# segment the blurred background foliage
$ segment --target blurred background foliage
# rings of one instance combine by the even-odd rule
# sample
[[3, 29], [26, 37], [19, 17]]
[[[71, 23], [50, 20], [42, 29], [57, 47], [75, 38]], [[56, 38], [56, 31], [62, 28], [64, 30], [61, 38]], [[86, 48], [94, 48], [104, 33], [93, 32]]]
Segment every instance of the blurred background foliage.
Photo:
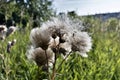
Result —
[[32, 24], [32, 27], [40, 26], [41, 22], [48, 20], [50, 17], [54, 15], [53, 11], [51, 7], [52, 3], [52, 1], [48, 0], [0, 0], [0, 15], [1, 21], [0, 19], [0, 24], [7, 24], [7, 26], [10, 26], [14, 24], [19, 25], [20, 25], [24, 28], [27, 24], [28, 22], [31, 26]]
[[[30, 43], [29, 39], [29, 35], [32, 27], [33, 28], [41, 25], [41, 23], [47, 20], [52, 16], [56, 16], [56, 12], [52, 9], [51, 4], [52, 6], [52, 1], [48, 0], [25, 0], [27, 1], [21, 0], [0, 0], [0, 25], [5, 24], [9, 27], [9, 26], [14, 25], [16, 25], [24, 29], [24, 28], [27, 30], [23, 31], [19, 31], [9, 37], [6, 38], [4, 42], [0, 41], [0, 80], [40, 80], [46, 78], [44, 73], [39, 69], [39, 71], [37, 65], [34, 64], [34, 62], [28, 61], [25, 54], [28, 47]], [[93, 42], [92, 50], [88, 53], [89, 57], [87, 58], [83, 58], [77, 54], [72, 54], [67, 61], [62, 64], [59, 71], [57, 73], [56, 80], [120, 80], [120, 44], [119, 46], [120, 40], [120, 20], [116, 18], [110, 18], [105, 21], [101, 19], [88, 15], [89, 16], [81, 16], [77, 15], [75, 11], [71, 11], [66, 14], [72, 19], [79, 19], [85, 27], [85, 31], [89, 32], [89, 34], [92, 38], [92, 44]], [[6, 50], [7, 42], [13, 40], [13, 39], [17, 39], [16, 45], [11, 49], [11, 53], [7, 53]], [[60, 61], [62, 61], [61, 58], [58, 60], [57, 67], [58, 67]], [[59, 13], [59, 15], [62, 15], [66, 13], [64, 13]]]

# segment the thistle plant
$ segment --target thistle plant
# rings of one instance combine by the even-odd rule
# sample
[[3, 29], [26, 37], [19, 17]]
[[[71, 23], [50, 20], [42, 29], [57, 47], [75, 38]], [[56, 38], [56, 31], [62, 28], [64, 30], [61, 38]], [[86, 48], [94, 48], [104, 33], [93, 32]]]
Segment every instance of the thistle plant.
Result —
[[7, 52], [10, 53], [10, 51], [13, 45], [14, 46], [16, 42], [16, 39], [15, 39], [11, 41], [8, 41], [7, 48]]
[[[48, 21], [43, 23], [40, 27], [32, 29], [30, 35], [30, 40], [32, 44], [30, 48], [30, 49], [27, 50], [27, 57], [30, 59], [34, 60], [39, 67], [46, 67], [46, 72], [49, 73], [49, 67], [52, 67], [52, 72], [50, 76], [51, 80], [54, 80], [56, 75], [56, 71], [59, 69], [63, 62], [67, 60], [69, 55], [75, 52], [79, 54], [84, 57], [88, 57], [87, 53], [91, 48], [92, 44], [91, 42], [91, 38], [88, 34], [88, 33], [81, 30], [84, 28], [79, 21], [75, 22], [76, 21], [71, 20], [67, 17], [58, 17], [56, 18], [52, 18], [52, 19]], [[59, 66], [56, 70], [56, 62], [59, 57], [60, 56], [64, 57], [62, 63], [61, 61]]]
[[4, 25], [0, 25], [0, 40], [4, 40], [6, 36], [7, 31], [7, 27]]

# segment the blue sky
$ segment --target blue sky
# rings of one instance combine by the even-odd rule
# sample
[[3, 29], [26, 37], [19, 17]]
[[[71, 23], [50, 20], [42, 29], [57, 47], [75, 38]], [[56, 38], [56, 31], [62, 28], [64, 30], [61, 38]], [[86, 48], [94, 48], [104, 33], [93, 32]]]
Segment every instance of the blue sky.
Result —
[[57, 13], [62, 12], [73, 11], [73, 10], [77, 12], [79, 16], [80, 15], [84, 15], [93, 14], [99, 13], [114, 12], [119, 12], [120, 10], [120, 0], [54, 0], [53, 4], [53, 8], [57, 10]]

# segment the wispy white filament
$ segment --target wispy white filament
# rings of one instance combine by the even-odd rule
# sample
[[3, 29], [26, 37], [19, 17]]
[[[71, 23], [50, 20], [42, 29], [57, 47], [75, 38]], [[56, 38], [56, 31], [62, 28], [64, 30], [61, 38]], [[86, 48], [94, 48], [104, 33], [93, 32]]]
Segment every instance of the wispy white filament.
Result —
[[[57, 54], [54, 52], [58, 52], [61, 53], [65, 56], [69, 54], [72, 50], [73, 51], [79, 54], [83, 57], [88, 57], [87, 52], [89, 52], [91, 48], [92, 44], [91, 37], [87, 34], [89, 33], [85, 32], [82, 31], [84, 27], [81, 24], [81, 20], [79, 23], [79, 20], [70, 20], [70, 19], [66, 17], [65, 18], [59, 17], [61, 18], [53, 18], [50, 20], [46, 22], [44, 22], [40, 28], [35, 28], [31, 30], [30, 36], [30, 40], [32, 44], [33, 48], [32, 46], [28, 51], [28, 53], [27, 55], [29, 59], [31, 59], [35, 60], [35, 61], [38, 65], [41, 64], [46, 64], [46, 60], [44, 59], [46, 59], [45, 52], [46, 50], [48, 57], [48, 61], [50, 62], [54, 62], [54, 54]], [[41, 61], [45, 61], [44, 63]]]

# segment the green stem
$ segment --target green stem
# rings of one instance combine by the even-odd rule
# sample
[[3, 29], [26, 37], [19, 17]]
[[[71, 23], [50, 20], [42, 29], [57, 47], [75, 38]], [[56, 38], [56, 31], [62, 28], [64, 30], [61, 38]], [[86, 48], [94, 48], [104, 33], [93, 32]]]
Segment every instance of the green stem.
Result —
[[53, 64], [53, 70], [51, 80], [54, 80], [56, 75], [56, 66], [55, 68], [57, 57], [56, 52], [55, 54], [55, 62]]
[[62, 61], [59, 65], [57, 70], [55, 71], [59, 72], [57, 71], [61, 68], [60, 67], [66, 59], [67, 59], [71, 52], [62, 60]]
[[49, 69], [48, 60], [48, 56], [46, 51], [45, 49], [45, 54], [47, 62], [47, 72], [46, 70], [47, 74], [47, 75], [49, 79], [49, 71], [48, 67]]

